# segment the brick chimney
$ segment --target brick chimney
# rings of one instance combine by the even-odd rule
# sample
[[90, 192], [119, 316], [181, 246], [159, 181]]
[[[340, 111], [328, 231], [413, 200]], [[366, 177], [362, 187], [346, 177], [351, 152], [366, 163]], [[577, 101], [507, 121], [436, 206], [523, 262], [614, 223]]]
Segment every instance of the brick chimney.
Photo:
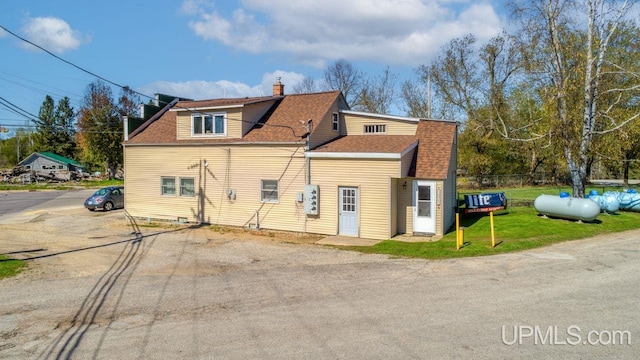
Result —
[[284, 94], [284, 84], [281, 83], [281, 77], [277, 77], [276, 83], [273, 86], [273, 96], [283, 96]]

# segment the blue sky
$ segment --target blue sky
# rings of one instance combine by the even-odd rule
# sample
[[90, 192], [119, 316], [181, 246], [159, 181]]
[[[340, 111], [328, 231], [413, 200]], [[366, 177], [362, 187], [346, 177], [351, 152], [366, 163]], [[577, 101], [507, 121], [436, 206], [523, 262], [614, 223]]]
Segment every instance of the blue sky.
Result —
[[[269, 95], [276, 77], [281, 77], [287, 93], [306, 75], [319, 80], [326, 65], [342, 57], [370, 75], [379, 75], [387, 66], [403, 80], [411, 76], [413, 67], [428, 63], [444, 44], [453, 38], [472, 33], [482, 42], [496, 35], [506, 26], [503, 1], [424, 0], [184, 0], [88, 1], [84, 0], [4, 1], [0, 15], [0, 25], [75, 64], [112, 81], [151, 96], [157, 92], [199, 99]], [[36, 116], [46, 94], [57, 100], [67, 95], [77, 110], [86, 87], [95, 78], [72, 67], [0, 30], [0, 96]], [[0, 125], [12, 130], [28, 121], [0, 104]], [[114, 88], [114, 97], [120, 93]]]

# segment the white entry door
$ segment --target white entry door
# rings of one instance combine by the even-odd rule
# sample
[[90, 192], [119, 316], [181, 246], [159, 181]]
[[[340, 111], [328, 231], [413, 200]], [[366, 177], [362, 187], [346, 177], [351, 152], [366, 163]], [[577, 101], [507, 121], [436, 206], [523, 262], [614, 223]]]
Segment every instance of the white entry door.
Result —
[[430, 233], [435, 234], [436, 225], [435, 202], [435, 181], [414, 180], [413, 185], [413, 203], [414, 207], [413, 214], [413, 232], [422, 233]]
[[359, 228], [358, 219], [358, 188], [354, 187], [339, 187], [339, 234], [341, 235], [358, 236], [358, 226]]

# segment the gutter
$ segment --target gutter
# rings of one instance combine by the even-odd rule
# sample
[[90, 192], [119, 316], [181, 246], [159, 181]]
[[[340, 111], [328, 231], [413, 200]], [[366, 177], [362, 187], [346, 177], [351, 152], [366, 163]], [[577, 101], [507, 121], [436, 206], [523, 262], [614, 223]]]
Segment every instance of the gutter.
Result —
[[241, 145], [279, 145], [277, 146], [288, 145], [292, 146], [294, 145], [298, 146], [305, 145], [305, 142], [221, 142], [219, 143], [138, 143], [140, 144], [132, 143], [127, 143], [123, 145], [128, 146], [218, 146]]

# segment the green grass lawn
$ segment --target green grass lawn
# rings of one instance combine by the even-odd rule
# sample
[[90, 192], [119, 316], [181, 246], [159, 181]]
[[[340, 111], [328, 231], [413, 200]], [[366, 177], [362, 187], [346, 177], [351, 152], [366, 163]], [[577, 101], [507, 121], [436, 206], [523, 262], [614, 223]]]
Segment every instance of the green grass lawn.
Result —
[[[463, 202], [463, 195], [486, 193], [504, 192], [510, 204], [514, 204], [519, 205], [532, 203], [539, 194], [558, 195], [562, 192], [572, 193], [572, 188], [569, 186], [547, 186], [543, 187], [528, 187], [501, 189], [473, 190], [458, 190], [458, 198]], [[601, 194], [605, 191], [622, 191], [622, 187], [618, 186], [600, 186], [588, 185], [585, 189], [585, 194], [589, 194], [591, 190], [596, 190]]]
[[391, 240], [384, 241], [372, 247], [349, 247], [351, 249], [367, 253], [376, 253], [400, 256], [434, 259], [490, 255], [535, 248], [563, 241], [579, 239], [601, 234], [607, 234], [640, 228], [640, 213], [628, 212], [619, 212], [612, 215], [600, 214], [594, 222], [590, 223], [540, 217], [534, 208], [524, 207], [515, 207], [499, 213], [494, 213], [494, 226], [496, 247], [491, 249], [491, 236], [489, 215], [476, 215], [462, 218], [461, 226], [465, 227], [464, 236], [465, 244], [460, 250], [456, 250], [456, 236], [455, 231], [447, 233], [441, 240], [434, 242], [408, 243]]
[[[464, 235], [465, 244], [460, 250], [456, 250], [456, 235], [454, 228], [440, 240], [433, 242], [409, 243], [392, 240], [388, 240], [371, 247], [348, 247], [351, 249], [366, 253], [377, 253], [398, 256], [434, 259], [490, 255], [536, 248], [559, 242], [584, 238], [602, 234], [607, 234], [640, 228], [640, 213], [618, 211], [615, 215], [600, 214], [594, 222], [581, 222], [540, 217], [531, 205], [536, 197], [541, 194], [557, 195], [561, 191], [571, 192], [570, 188], [534, 187], [530, 188], [481, 191], [486, 193], [495, 192], [505, 192], [509, 203], [529, 204], [529, 206], [512, 206], [505, 210], [494, 213], [495, 248], [491, 247], [490, 215], [461, 215], [461, 226], [465, 228]], [[620, 188], [587, 187], [586, 193], [593, 189], [601, 192], [611, 190], [620, 191]], [[464, 194], [474, 194], [480, 191], [461, 191], [459, 196], [461, 200]]]
[[3, 255], [0, 255], [0, 279], [7, 277], [13, 276], [19, 273], [26, 265], [25, 261], [10, 259]]

